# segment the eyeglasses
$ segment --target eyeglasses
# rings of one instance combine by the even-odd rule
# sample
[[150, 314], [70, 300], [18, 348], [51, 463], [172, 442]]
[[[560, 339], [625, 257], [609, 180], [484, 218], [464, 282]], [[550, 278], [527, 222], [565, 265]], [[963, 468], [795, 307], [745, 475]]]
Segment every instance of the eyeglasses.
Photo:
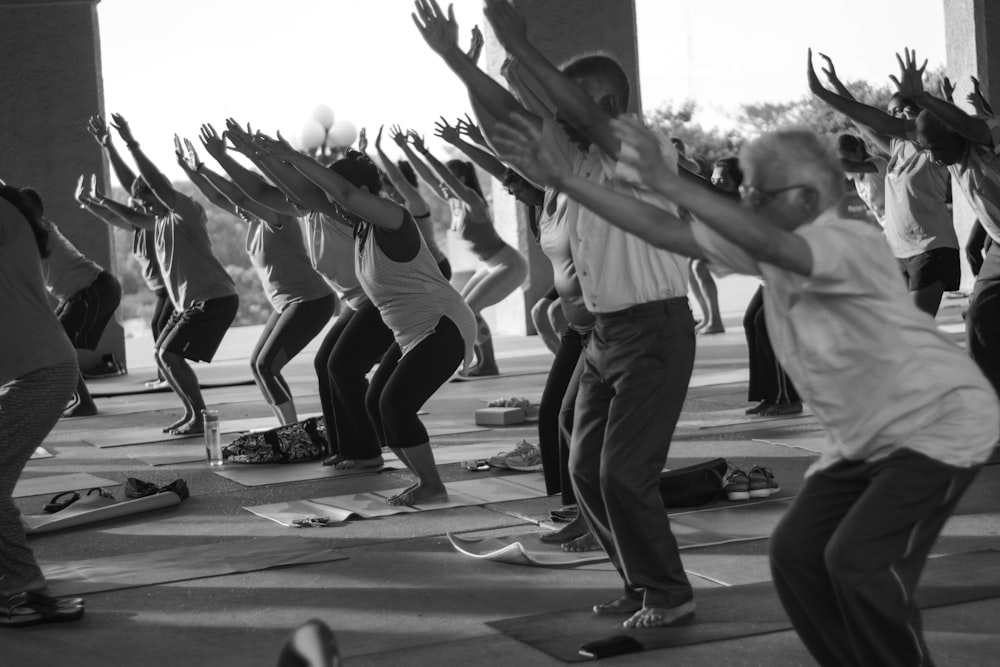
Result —
[[749, 203], [752, 208], [759, 208], [765, 206], [779, 194], [797, 189], [808, 189], [812, 190], [813, 186], [805, 184], [796, 184], [787, 187], [771, 190], [765, 190], [750, 186], [741, 185], [739, 191], [742, 199]]
[[320, 527], [325, 527], [333, 523], [333, 519], [330, 517], [306, 517], [304, 518], [294, 519], [290, 522], [292, 526], [303, 528]]

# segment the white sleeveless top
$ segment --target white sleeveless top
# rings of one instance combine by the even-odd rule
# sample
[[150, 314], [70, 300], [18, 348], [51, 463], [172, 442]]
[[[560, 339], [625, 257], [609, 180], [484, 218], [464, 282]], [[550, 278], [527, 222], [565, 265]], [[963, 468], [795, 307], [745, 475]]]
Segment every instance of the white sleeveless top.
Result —
[[[414, 230], [420, 240], [420, 248], [415, 257], [408, 262], [398, 262], [388, 257], [378, 245], [375, 228], [371, 228], [362, 245], [359, 237], [356, 258], [356, 273], [366, 294], [378, 308], [384, 322], [392, 331], [404, 355], [433, 332], [442, 316], [452, 320], [460, 332], [465, 343], [464, 367], [467, 368], [473, 357], [473, 347], [476, 337], [476, 325], [474, 315], [461, 296], [444, 277], [418, 230]], [[417, 226], [408, 212], [402, 211], [405, 225]]]

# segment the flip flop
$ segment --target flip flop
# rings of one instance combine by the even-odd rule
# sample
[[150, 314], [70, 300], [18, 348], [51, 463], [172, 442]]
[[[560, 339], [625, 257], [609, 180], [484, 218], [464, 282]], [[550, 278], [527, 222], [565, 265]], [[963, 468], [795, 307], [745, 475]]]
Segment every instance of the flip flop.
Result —
[[10, 606], [11, 604], [26, 601], [36, 601], [43, 604], [51, 604], [53, 600], [57, 604], [64, 607], [72, 607], [83, 606], [85, 603], [83, 597], [52, 597], [38, 591], [24, 591], [9, 596], [4, 606]]
[[80, 494], [72, 490], [55, 495], [43, 508], [43, 512], [48, 513], [55, 513], [67, 507], [80, 499]]
[[58, 599], [36, 593], [22, 593], [8, 598], [4, 607], [0, 607], [0, 627], [18, 628], [47, 623], [68, 622], [79, 620], [84, 614], [84, 604], [63, 604]]

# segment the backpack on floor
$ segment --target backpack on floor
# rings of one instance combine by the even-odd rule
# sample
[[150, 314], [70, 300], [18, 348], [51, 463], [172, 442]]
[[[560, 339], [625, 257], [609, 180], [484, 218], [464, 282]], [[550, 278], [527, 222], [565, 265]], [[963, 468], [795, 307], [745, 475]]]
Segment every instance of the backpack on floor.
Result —
[[713, 502], [723, 496], [724, 492], [722, 480], [727, 470], [727, 461], [722, 458], [716, 458], [694, 465], [667, 471], [661, 473], [659, 487], [661, 497], [666, 508], [683, 508], [699, 506]]
[[322, 458], [326, 454], [327, 444], [325, 422], [323, 417], [313, 417], [300, 422], [261, 432], [243, 434], [223, 447], [223, 458], [229, 462], [254, 464], [304, 462]]

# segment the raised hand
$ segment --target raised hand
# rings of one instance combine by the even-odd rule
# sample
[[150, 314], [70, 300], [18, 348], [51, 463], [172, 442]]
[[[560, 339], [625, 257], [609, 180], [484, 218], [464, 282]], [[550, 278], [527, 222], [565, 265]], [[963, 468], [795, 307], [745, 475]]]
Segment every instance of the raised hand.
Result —
[[458, 130], [449, 124], [443, 116], [435, 123], [435, 135], [450, 143], [454, 143], [461, 138], [460, 137]]
[[827, 78], [828, 81], [833, 85], [840, 83], [835, 67], [831, 58], [825, 54], [821, 53], [818, 53], [825, 63], [825, 67], [821, 68], [821, 70]]
[[104, 194], [99, 187], [96, 173], [91, 175], [88, 195], [91, 199], [98, 202], [104, 198]]
[[400, 127], [399, 125], [393, 125], [390, 129], [390, 137], [399, 147], [403, 148], [407, 143], [407, 139], [406, 135]]
[[368, 145], [367, 135], [366, 128], [362, 127], [359, 132], [358, 145], [358, 150], [362, 153], [366, 153]]
[[947, 76], [944, 76], [940, 86], [940, 91], [941, 97], [951, 103], [954, 103], [953, 94], [956, 88], [956, 87]]
[[175, 133], [173, 137], [174, 147], [175, 151], [175, 155], [179, 163], [183, 166], [186, 164], [186, 158], [180, 137]]
[[486, 16], [493, 28], [498, 41], [509, 50], [511, 45], [524, 43], [527, 39], [527, 28], [525, 18], [506, 0], [486, 0], [484, 10]]
[[553, 186], [568, 170], [568, 165], [553, 154], [542, 139], [541, 130], [525, 117], [520, 114], [515, 114], [510, 118], [510, 122], [498, 124], [495, 137], [495, 144], [503, 160], [517, 168], [518, 171], [536, 183]]
[[128, 123], [126, 119], [120, 114], [112, 114], [112, 126], [116, 129], [120, 136], [127, 145], [134, 144], [136, 143]]
[[621, 142], [620, 161], [632, 167], [640, 173], [644, 181], [648, 184], [677, 178], [676, 170], [671, 170], [664, 159], [659, 139], [653, 131], [647, 128], [637, 119], [619, 117], [610, 121], [616, 136]]
[[375, 143], [375, 148], [377, 152], [382, 152], [381, 144], [384, 127], [384, 125], [380, 125], [380, 127], [376, 136]]
[[224, 136], [220, 136], [212, 125], [206, 123], [201, 126], [200, 131], [200, 139], [207, 152], [211, 155], [216, 158], [225, 154], [227, 150]]
[[826, 90], [819, 79], [814, 68], [811, 48], [809, 48], [807, 52], [807, 79], [810, 90], [815, 94]]
[[484, 37], [477, 24], [472, 30], [470, 47], [466, 54], [467, 56], [473, 64], [478, 64], [484, 44]]
[[449, 5], [447, 17], [443, 13], [436, 0], [415, 0], [415, 11], [411, 16], [416, 27], [432, 50], [443, 56], [450, 50], [458, 47], [458, 27], [454, 14], [453, 6]]
[[254, 155], [257, 151], [249, 131], [249, 124], [246, 130], [233, 119], [230, 118], [226, 120], [226, 126], [225, 137], [228, 138], [234, 149], [240, 153], [249, 157]]
[[457, 129], [460, 134], [464, 134], [472, 141], [481, 145], [486, 145], [485, 139], [479, 127], [474, 123], [467, 113], [465, 117], [466, 118], [457, 120]]
[[292, 160], [301, 156], [282, 136], [278, 131], [276, 140], [259, 131], [253, 137], [253, 145], [258, 148], [263, 152], [277, 159], [288, 161]]
[[970, 77], [973, 87], [973, 92], [966, 96], [967, 101], [973, 106], [976, 111], [977, 115], [984, 116], [993, 116], [993, 111], [991, 106], [982, 92], [979, 80], [974, 76]]
[[918, 68], [916, 64], [916, 51], [905, 47], [903, 58], [897, 53], [896, 58], [900, 68], [900, 77], [890, 75], [889, 79], [897, 86], [899, 94], [912, 100], [919, 100], [925, 93], [922, 81], [923, 74], [928, 62], [925, 58], [923, 65]]
[[[195, 148], [191, 141], [186, 138], [183, 141], [184, 146], [181, 150], [178, 140], [178, 157], [184, 160], [182, 165], [193, 171], [198, 171], [202, 165]], [[178, 139], [175, 134], [175, 141]]]
[[87, 131], [103, 146], [107, 146], [110, 140], [110, 133], [106, 122], [102, 116], [95, 114], [88, 119]]
[[424, 140], [422, 136], [418, 134], [415, 130], [409, 129], [406, 136], [407, 140], [412, 144], [417, 151], [422, 153], [426, 150]]
[[91, 203], [87, 196], [85, 182], [85, 176], [81, 175], [78, 180], [74, 193], [74, 199], [82, 205], [85, 205]]

